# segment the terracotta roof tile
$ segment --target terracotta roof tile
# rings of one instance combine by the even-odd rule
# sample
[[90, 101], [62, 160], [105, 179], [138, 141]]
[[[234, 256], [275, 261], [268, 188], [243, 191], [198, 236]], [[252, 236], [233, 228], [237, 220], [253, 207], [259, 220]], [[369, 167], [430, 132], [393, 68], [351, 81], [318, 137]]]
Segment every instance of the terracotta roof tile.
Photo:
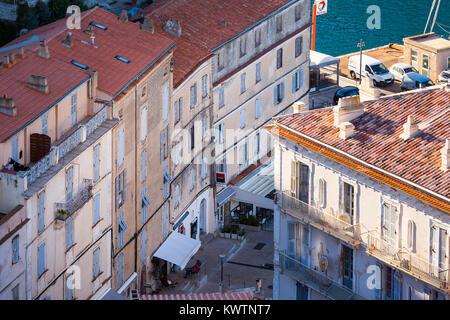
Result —
[[[339, 138], [338, 129], [333, 126], [333, 111], [331, 107], [297, 114], [293, 114], [274, 118], [274, 122], [319, 141], [388, 172], [450, 199], [450, 171], [445, 172], [440, 169], [441, 161], [440, 151], [444, 146], [446, 139], [450, 138], [450, 92], [443, 87], [429, 89], [380, 98], [376, 100], [363, 102], [365, 109], [364, 114], [351, 121], [355, 127], [355, 133], [349, 138], [345, 140]], [[403, 140], [399, 137], [403, 130], [403, 126], [409, 115], [413, 115], [416, 120], [421, 123], [429, 120], [429, 125], [415, 136], [407, 140]]]

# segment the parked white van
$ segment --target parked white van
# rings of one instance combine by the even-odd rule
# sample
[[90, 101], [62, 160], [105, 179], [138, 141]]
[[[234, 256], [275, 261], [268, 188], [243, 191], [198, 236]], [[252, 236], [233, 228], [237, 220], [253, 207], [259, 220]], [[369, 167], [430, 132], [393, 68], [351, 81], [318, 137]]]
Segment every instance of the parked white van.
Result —
[[[383, 63], [376, 59], [366, 55], [362, 55], [362, 75], [367, 77], [373, 81], [375, 86], [386, 85], [391, 84], [394, 80], [393, 76], [386, 67]], [[352, 78], [354, 79], [359, 78], [360, 68], [360, 55], [354, 55], [349, 58], [348, 69]]]

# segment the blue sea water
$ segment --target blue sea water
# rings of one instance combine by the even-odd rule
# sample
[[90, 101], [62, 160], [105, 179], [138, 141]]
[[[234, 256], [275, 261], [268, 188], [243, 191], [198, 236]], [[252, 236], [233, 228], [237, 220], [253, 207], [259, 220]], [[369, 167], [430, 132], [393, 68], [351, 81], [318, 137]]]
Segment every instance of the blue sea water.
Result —
[[[328, 0], [328, 13], [317, 17], [316, 42], [316, 51], [336, 56], [358, 51], [357, 44], [362, 37], [365, 44], [364, 50], [392, 43], [403, 43], [402, 38], [423, 33], [433, 0]], [[441, 0], [439, 11], [433, 31], [437, 34], [449, 38], [450, 34], [450, 0]], [[370, 5], [376, 5], [380, 7], [381, 19], [380, 29], [370, 30], [367, 26], [367, 19], [371, 16], [366, 11]], [[434, 16], [434, 11], [427, 30], [428, 32]]]

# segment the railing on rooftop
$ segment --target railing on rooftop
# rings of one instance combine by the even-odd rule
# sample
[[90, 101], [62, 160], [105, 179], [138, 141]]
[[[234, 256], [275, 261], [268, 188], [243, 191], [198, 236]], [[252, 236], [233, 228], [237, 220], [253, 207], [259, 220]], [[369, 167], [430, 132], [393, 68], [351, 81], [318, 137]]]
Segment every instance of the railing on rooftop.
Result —
[[348, 222], [349, 218], [348, 216], [344, 216], [338, 217], [317, 207], [314, 207], [291, 196], [289, 191], [282, 191], [282, 202], [281, 204], [282, 208], [286, 213], [311, 225], [338, 238], [343, 240], [354, 246], [358, 246], [360, 244], [359, 225]]
[[446, 270], [430, 263], [425, 259], [424, 259], [404, 248], [398, 248], [384, 240], [378, 237], [377, 233], [373, 231], [368, 233], [368, 239], [367, 252], [376, 258], [425, 282], [439, 289], [448, 290], [448, 279], [449, 271], [447, 268]]
[[72, 197], [69, 201], [60, 202], [55, 204], [55, 219], [59, 220], [64, 221], [79, 209], [92, 198], [92, 194], [93, 180], [89, 179], [84, 179], [78, 187], [77, 191]]
[[304, 265], [302, 262], [293, 257], [288, 256], [285, 251], [278, 251], [280, 267], [282, 273], [290, 277], [329, 298], [335, 300], [364, 299], [357, 295], [350, 289], [328, 277], [327, 274]]
[[96, 130], [108, 117], [108, 108], [105, 107], [97, 113], [86, 123], [80, 125], [78, 129], [60, 143], [60, 144], [53, 146], [48, 154], [32, 166], [27, 171], [19, 172], [18, 174], [27, 177], [27, 184], [30, 185], [40, 177], [44, 173], [57, 163], [61, 159], [80, 144]]

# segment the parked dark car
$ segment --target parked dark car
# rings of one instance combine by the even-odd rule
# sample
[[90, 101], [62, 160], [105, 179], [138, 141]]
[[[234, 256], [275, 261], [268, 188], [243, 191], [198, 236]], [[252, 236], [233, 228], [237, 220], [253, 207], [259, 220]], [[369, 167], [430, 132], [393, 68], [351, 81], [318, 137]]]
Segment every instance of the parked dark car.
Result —
[[336, 92], [333, 99], [335, 105], [337, 105], [340, 98], [345, 97], [356, 95], [359, 95], [359, 90], [357, 87], [351, 86], [346, 86], [336, 91]]

